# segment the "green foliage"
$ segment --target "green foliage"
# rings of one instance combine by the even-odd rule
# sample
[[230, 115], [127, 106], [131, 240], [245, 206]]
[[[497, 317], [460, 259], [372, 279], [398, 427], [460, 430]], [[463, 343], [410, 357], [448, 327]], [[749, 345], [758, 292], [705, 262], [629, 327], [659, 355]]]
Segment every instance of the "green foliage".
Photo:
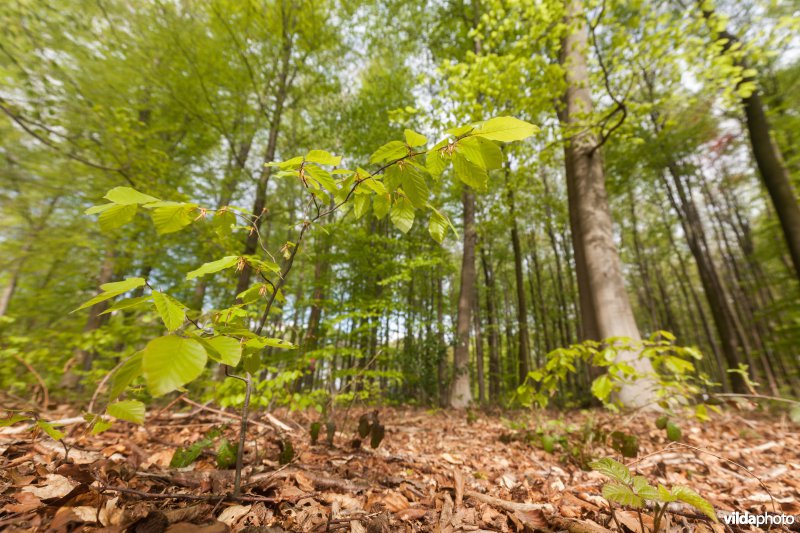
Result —
[[187, 448], [179, 447], [174, 453], [170, 463], [170, 468], [184, 468], [190, 465], [199, 458], [203, 451], [211, 447], [216, 439], [221, 435], [222, 431], [218, 428], [214, 428], [207, 433], [203, 438], [195, 442]]
[[[666, 332], [657, 332], [648, 340], [637, 342], [620, 338], [608, 339], [602, 342], [588, 341], [565, 348], [559, 348], [547, 354], [545, 365], [529, 373], [525, 382], [517, 388], [515, 399], [524, 405], [546, 407], [570, 374], [576, 374], [579, 363], [607, 369], [605, 373], [594, 379], [590, 388], [592, 395], [610, 409], [617, 410], [622, 405], [615, 399], [615, 393], [623, 384], [639, 380], [651, 381], [655, 385], [657, 402], [664, 409], [680, 405], [697, 397], [703, 389], [714, 385], [705, 374], [697, 371], [694, 362], [702, 360], [702, 356], [695, 348], [673, 345], [674, 337]], [[638, 371], [630, 364], [617, 357], [621, 352], [635, 352], [640, 359], [649, 359], [655, 372], [651, 374]], [[700, 417], [704, 412], [704, 406], [699, 409]]]
[[111, 416], [118, 419], [138, 424], [144, 423], [145, 415], [145, 406], [142, 402], [135, 400], [125, 400], [110, 404], [107, 407], [107, 413]]
[[614, 480], [604, 485], [602, 489], [602, 494], [608, 501], [636, 509], [640, 514], [647, 501], [652, 502], [655, 510], [654, 521], [656, 531], [663, 515], [667, 510], [667, 503], [675, 501], [682, 501], [698, 509], [715, 522], [719, 521], [710, 503], [689, 487], [677, 486], [670, 490], [662, 485], [654, 488], [643, 476], [633, 476], [627, 466], [610, 458], [604, 458], [589, 464], [592, 469], [601, 473]]

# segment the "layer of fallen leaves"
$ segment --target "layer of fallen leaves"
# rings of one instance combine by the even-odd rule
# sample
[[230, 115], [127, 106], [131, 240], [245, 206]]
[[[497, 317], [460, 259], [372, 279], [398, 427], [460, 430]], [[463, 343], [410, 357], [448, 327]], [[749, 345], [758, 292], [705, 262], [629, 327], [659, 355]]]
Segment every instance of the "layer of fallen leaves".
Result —
[[[781, 416], [769, 416], [755, 409], [728, 409], [705, 424], [688, 419], [680, 422], [685, 446], [670, 445], [649, 414], [617, 415], [599, 411], [542, 414], [518, 413], [499, 414], [383, 409], [379, 412], [387, 434], [378, 450], [352, 446], [359, 413], [350, 413], [350, 420], [341, 420], [333, 448], [323, 441], [312, 447], [307, 430], [315, 415], [302, 413], [255, 414], [250, 425], [243, 497], [237, 500], [221, 498], [231, 491], [233, 472], [217, 470], [213, 450], [206, 450], [194, 464], [181, 470], [168, 468], [174, 451], [200, 439], [212, 429], [227, 425], [226, 437], [235, 440], [235, 416], [198, 408], [188, 413], [163, 413], [143, 426], [120, 424], [98, 436], [85, 435], [79, 426], [65, 428], [70, 451], [64, 462], [64, 447], [44, 436], [32, 437], [16, 428], [0, 430], [0, 529], [61, 531], [107, 529], [114, 531], [211, 533], [228, 531], [267, 532], [292, 531], [316, 532], [465, 531], [551, 531], [598, 532], [616, 530], [642, 532], [638, 516], [631, 510], [615, 508], [615, 523], [599, 490], [606, 481], [599, 473], [584, 470], [587, 457], [616, 457], [654, 483], [691, 486], [722, 512], [800, 514], [800, 439], [796, 425]], [[549, 433], [580, 427], [625, 432], [639, 437], [639, 458], [624, 460], [604, 442], [584, 443], [579, 455], [557, 447], [552, 454], [520, 436], [547, 425]], [[725, 531], [724, 526], [702, 519], [691, 508], [679, 508], [669, 515], [668, 530]], [[278, 466], [279, 440], [290, 439], [297, 454], [290, 465]], [[648, 531], [653, 522], [645, 515], [644, 526]], [[50, 420], [69, 413], [49, 413]], [[547, 419], [561, 420], [548, 426]]]

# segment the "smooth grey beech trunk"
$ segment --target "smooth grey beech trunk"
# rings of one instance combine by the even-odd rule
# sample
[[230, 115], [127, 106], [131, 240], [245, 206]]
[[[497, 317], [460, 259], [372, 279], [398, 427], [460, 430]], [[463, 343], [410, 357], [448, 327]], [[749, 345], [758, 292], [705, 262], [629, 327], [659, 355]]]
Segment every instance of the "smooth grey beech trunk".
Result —
[[468, 186], [464, 185], [462, 195], [464, 225], [463, 252], [456, 325], [456, 341], [454, 353], [454, 364], [452, 385], [450, 391], [449, 405], [454, 408], [466, 408], [472, 400], [469, 369], [470, 355], [470, 329], [472, 305], [474, 297], [476, 279], [475, 262], [475, 247], [477, 236], [475, 225], [475, 202], [474, 193]]
[[[567, 23], [570, 29], [562, 41], [561, 62], [564, 68], [567, 86], [559, 119], [569, 139], [565, 145], [565, 157], [570, 220], [572, 230], [584, 333], [585, 337], [600, 340], [612, 337], [624, 337], [639, 342], [640, 336], [625, 286], [618, 252], [614, 241], [611, 216], [607, 196], [603, 163], [598, 138], [587, 126], [593, 111], [586, 58], [588, 37], [582, 0], [567, 0]], [[617, 397], [626, 406], [638, 407], [651, 403], [654, 397], [651, 379], [640, 379], [634, 383], [623, 385]], [[648, 359], [640, 359], [635, 351], [620, 351], [618, 358], [629, 363], [641, 373], [652, 373], [652, 367]]]

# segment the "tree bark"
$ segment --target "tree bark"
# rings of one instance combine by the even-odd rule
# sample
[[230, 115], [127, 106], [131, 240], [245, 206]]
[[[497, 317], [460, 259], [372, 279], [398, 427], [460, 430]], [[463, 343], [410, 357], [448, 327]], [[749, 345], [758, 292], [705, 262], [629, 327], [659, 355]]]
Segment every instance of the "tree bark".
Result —
[[[565, 69], [567, 87], [563, 107], [559, 112], [559, 120], [571, 139], [565, 144], [565, 158], [571, 223], [572, 227], [583, 319], [590, 320], [584, 332], [597, 339], [624, 337], [636, 342], [640, 337], [623, 279], [618, 252], [614, 241], [612, 223], [607, 197], [603, 164], [598, 139], [582, 119], [592, 114], [593, 106], [589, 89], [589, 76], [586, 58], [588, 35], [582, 2], [578, 0], [567, 0], [567, 25], [571, 28], [563, 39], [561, 62]], [[618, 398], [626, 406], [641, 406], [649, 403], [654, 399], [650, 380], [643, 379], [621, 387]], [[629, 363], [641, 373], [652, 373], [652, 367], [649, 360], [640, 358], [634, 352], [620, 351], [619, 358]]]
[[527, 307], [525, 295], [521, 247], [516, 217], [513, 191], [509, 184], [508, 191], [508, 200], [511, 222], [511, 239], [514, 257], [517, 304], [518, 339], [518, 381], [521, 385], [525, 380], [530, 370], [529, 358], [530, 354], [530, 347], [527, 312]]
[[500, 395], [500, 379], [501, 371], [500, 367], [499, 338], [499, 329], [496, 304], [496, 293], [494, 276], [492, 270], [486, 251], [483, 247], [481, 250], [481, 260], [483, 268], [486, 291], [486, 303], [488, 328], [489, 366], [489, 399], [493, 402], [498, 402]]
[[470, 384], [469, 367], [470, 327], [475, 281], [475, 248], [477, 237], [475, 225], [475, 203], [474, 192], [464, 184], [462, 194], [462, 200], [464, 223], [463, 252], [456, 326], [456, 341], [454, 353], [454, 363], [453, 376], [449, 405], [454, 408], [464, 408], [469, 405], [472, 399]]

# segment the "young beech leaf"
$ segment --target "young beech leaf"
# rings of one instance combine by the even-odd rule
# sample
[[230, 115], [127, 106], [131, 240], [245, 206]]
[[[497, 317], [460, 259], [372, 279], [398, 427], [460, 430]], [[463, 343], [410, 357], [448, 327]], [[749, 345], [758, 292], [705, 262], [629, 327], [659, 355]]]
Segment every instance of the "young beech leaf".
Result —
[[107, 413], [114, 418], [138, 424], [144, 423], [145, 415], [145, 406], [142, 402], [134, 400], [125, 400], [110, 404], [107, 407]]
[[218, 272], [236, 265], [239, 259], [239, 256], [227, 256], [215, 261], [206, 263], [194, 270], [186, 274], [186, 279], [189, 280], [208, 274]]
[[185, 310], [186, 306], [167, 294], [156, 291], [152, 291], [152, 295], [155, 306], [167, 330], [171, 332], [182, 326], [185, 320]]
[[132, 188], [128, 187], [117, 187], [110, 190], [104, 197], [106, 199], [116, 204], [122, 205], [141, 204], [145, 204], [159, 201], [159, 199], [139, 192]]
[[28, 416], [23, 415], [16, 413], [6, 418], [0, 420], [0, 427], [7, 427], [17, 423], [23, 421], [31, 420], [32, 419]]
[[390, 209], [390, 195], [386, 194], [379, 194], [373, 197], [373, 213], [377, 219], [381, 220], [387, 215]]
[[102, 212], [98, 218], [98, 222], [102, 231], [109, 231], [125, 225], [133, 219], [137, 212], [138, 208], [137, 204], [121, 205], [112, 204], [112, 207]]
[[691, 488], [682, 486], [673, 487], [671, 492], [674, 497], [681, 501], [693, 506], [698, 509], [711, 519], [716, 522], [718, 521], [716, 514], [712, 505], [706, 500]]
[[658, 500], [658, 490], [649, 484], [647, 479], [642, 476], [635, 476], [633, 479], [633, 489], [636, 494], [645, 500]]
[[217, 467], [222, 470], [232, 469], [236, 464], [236, 460], [238, 444], [232, 444], [224, 437], [220, 442], [216, 455], [216, 459]]
[[611, 458], [602, 458], [602, 459], [589, 463], [589, 465], [592, 469], [601, 473], [623, 484], [630, 484], [632, 481], [632, 476], [629, 470], [626, 466]]
[[460, 153], [455, 153], [453, 159], [454, 171], [457, 178], [474, 189], [479, 190], [485, 190], [488, 183], [488, 175], [485, 169], [475, 164], [470, 161]]
[[415, 216], [414, 211], [414, 207], [408, 199], [404, 197], [398, 197], [390, 212], [390, 217], [393, 224], [404, 233], [408, 233], [413, 225]]
[[208, 356], [216, 361], [233, 367], [237, 366], [241, 358], [242, 350], [242, 345], [238, 340], [231, 337], [223, 336], [218, 336], [201, 340], [205, 344], [210, 345], [211, 350], [207, 350]]
[[369, 205], [370, 197], [369, 195], [365, 195], [356, 195], [353, 205], [353, 209], [354, 215], [356, 219], [360, 219], [367, 211]]
[[427, 202], [428, 197], [430, 193], [424, 178], [414, 167], [409, 167], [408, 172], [403, 173], [402, 189], [415, 208], [419, 208], [424, 207]]
[[145, 285], [146, 281], [144, 278], [128, 278], [122, 281], [107, 283], [102, 285], [100, 287], [103, 292], [80, 306], [75, 311], [90, 307], [95, 304], [107, 300], [124, 293], [139, 287]]
[[36, 425], [49, 436], [56, 441], [60, 441], [65, 435], [63, 432], [57, 429], [50, 423], [44, 420], [40, 419], [36, 421]]
[[663, 415], [656, 419], [655, 424], [657, 428], [662, 430], [666, 428], [667, 426], [668, 421], [668, 417], [664, 415]]
[[149, 295], [145, 296], [130, 298], [125, 299], [118, 302], [101, 313], [101, 315], [108, 314], [117, 311], [131, 308], [142, 304], [149, 301], [152, 297]]
[[608, 483], [602, 487], [602, 494], [609, 501], [618, 503], [618, 504], [635, 508], [642, 508], [644, 503], [641, 497], [637, 496], [628, 486], [617, 483]]
[[522, 140], [533, 135], [538, 132], [539, 128], [531, 124], [513, 117], [495, 117], [480, 124], [479, 128], [473, 132], [473, 135], [494, 141], [509, 142]]
[[168, 393], [195, 379], [203, 372], [207, 359], [207, 352], [197, 340], [169, 335], [151, 340], [143, 351], [142, 367], [149, 391], [154, 396], [160, 396]]
[[109, 391], [109, 400], [114, 400], [138, 377], [142, 375], [142, 363], [143, 355], [140, 350], [125, 361], [114, 374], [113, 381]]
[[370, 163], [379, 163], [397, 160], [407, 155], [408, 153], [408, 148], [404, 142], [398, 141], [392, 141], [377, 149], [370, 157]]
[[305, 160], [308, 162], [324, 165], [335, 166], [340, 164], [341, 160], [341, 156], [334, 156], [327, 151], [319, 150], [312, 150], [305, 156]]
[[437, 211], [433, 210], [431, 214], [428, 227], [429, 232], [432, 238], [440, 244], [443, 242], [447, 232], [448, 223], [444, 216]]
[[450, 156], [444, 154], [439, 150], [433, 150], [427, 154], [425, 164], [427, 170], [436, 181], [439, 178], [447, 166], [450, 160]]
[[176, 232], [191, 224], [194, 219], [191, 213], [197, 209], [197, 204], [170, 202], [157, 202], [152, 204], [146, 204], [145, 207], [150, 208], [154, 208], [151, 214], [151, 217], [156, 228], [157, 233], [161, 235]]
[[409, 129], [405, 129], [404, 134], [407, 145], [411, 147], [417, 147], [425, 145], [427, 142], [427, 138], [424, 136]]

